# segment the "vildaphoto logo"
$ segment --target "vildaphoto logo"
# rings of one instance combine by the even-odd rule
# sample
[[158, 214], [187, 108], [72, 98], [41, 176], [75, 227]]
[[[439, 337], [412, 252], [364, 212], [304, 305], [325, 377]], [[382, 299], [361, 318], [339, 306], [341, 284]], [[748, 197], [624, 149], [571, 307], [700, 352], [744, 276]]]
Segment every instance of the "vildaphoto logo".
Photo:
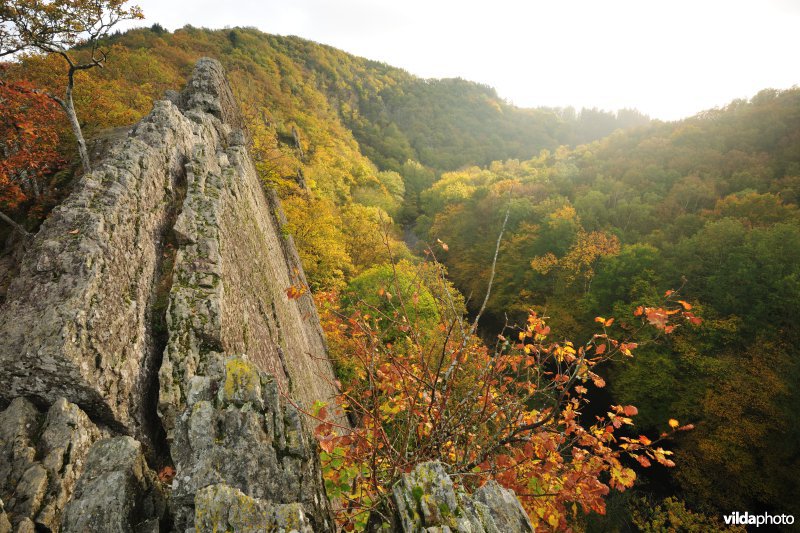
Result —
[[738, 512], [734, 512], [723, 516], [726, 525], [754, 525], [757, 527], [764, 525], [790, 525], [794, 524], [795, 520], [793, 515], [771, 515], [767, 513], [759, 514], [751, 514], [747, 512], [742, 513]]

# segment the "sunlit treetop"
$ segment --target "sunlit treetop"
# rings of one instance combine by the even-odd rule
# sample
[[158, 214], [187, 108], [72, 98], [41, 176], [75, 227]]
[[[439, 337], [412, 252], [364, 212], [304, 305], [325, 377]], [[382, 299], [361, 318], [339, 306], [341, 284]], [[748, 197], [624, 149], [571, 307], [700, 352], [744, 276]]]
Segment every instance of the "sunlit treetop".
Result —
[[[103, 66], [107, 58], [107, 50], [100, 46], [100, 40], [105, 37], [116, 24], [123, 20], [144, 18], [139, 7], [124, 8], [125, 0], [13, 0], [0, 7], [0, 57], [26, 51], [58, 54], [68, 63], [68, 81], [64, 98], [47, 93], [49, 97], [59, 104], [68, 116], [76, 139], [84, 171], [89, 173], [91, 165], [78, 118], [74, 108], [73, 93], [76, 72]], [[90, 50], [90, 58], [77, 60], [71, 49], [80, 45], [87, 45]]]
[[126, 0], [12, 0], [0, 6], [0, 57], [31, 50], [64, 55], [70, 48], [87, 43], [92, 43], [92, 61], [102, 61], [102, 56], [96, 56], [98, 40], [106, 36], [117, 23], [123, 20], [144, 18], [138, 6], [125, 7]]

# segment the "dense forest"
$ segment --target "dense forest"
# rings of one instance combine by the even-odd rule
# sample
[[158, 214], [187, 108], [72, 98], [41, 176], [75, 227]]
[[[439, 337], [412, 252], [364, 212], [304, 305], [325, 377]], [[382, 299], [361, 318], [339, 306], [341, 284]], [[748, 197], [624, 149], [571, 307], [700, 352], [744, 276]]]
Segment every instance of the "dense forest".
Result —
[[[561, 351], [592, 344], [598, 356], [597, 316], [605, 339], [628, 338], [644, 309], [653, 328], [636, 332], [634, 356], [613, 360], [591, 375], [596, 387], [581, 400], [587, 426], [612, 403], [626, 419], [618, 439], [640, 447], [678, 420], [694, 429], [662, 438], [675, 464], [656, 453], [655, 467], [646, 458], [618, 460], [607, 451], [611, 438], [593, 444], [606, 465], [589, 476], [600, 485], [568, 485], [563, 453], [556, 462], [563, 473], [548, 485], [529, 471], [525, 482], [534, 494], [526, 504], [534, 522], [543, 527], [601, 530], [659, 530], [661, 526], [721, 528], [716, 519], [734, 510], [800, 513], [800, 429], [791, 421], [800, 408], [800, 362], [797, 355], [800, 294], [800, 90], [767, 91], [678, 122], [655, 122], [634, 110], [519, 109], [501, 100], [492, 88], [459, 79], [423, 81], [401, 70], [295, 37], [279, 37], [244, 28], [213, 31], [188, 27], [170, 33], [157, 25], [111, 36], [106, 68], [77, 73], [75, 104], [89, 143], [97, 151], [114, 128], [133, 124], [167, 91], [180, 87], [198, 57], [215, 56], [225, 65], [246, 120], [258, 171], [266, 186], [277, 188], [289, 221], [284, 230], [298, 244], [310, 287], [317, 295], [342, 381], [359, 392], [360, 373], [350, 351], [358, 350], [341, 330], [354, 325], [340, 318], [362, 307], [391, 316], [392, 297], [415, 302], [405, 325], [394, 319], [381, 333], [365, 332], [377, 351], [403, 344], [409, 329], [422, 331], [420, 344], [446, 347], [426, 338], [444, 318], [469, 321], [483, 314], [476, 332], [489, 346], [515, 326], [539, 345], [551, 329]], [[65, 74], [60, 56], [27, 55], [2, 66], [0, 137], [5, 153], [0, 168], [0, 211], [31, 232], [66, 193], [78, 168], [67, 121], [40, 91], [59, 92]], [[657, 307], [667, 289], [677, 290], [679, 308], [663, 312], [688, 319], [678, 327], [658, 318]], [[329, 489], [341, 496], [352, 488], [352, 471], [338, 470]], [[460, 337], [471, 358], [489, 361], [481, 349]], [[0, 223], [0, 237], [12, 241], [13, 227]], [[580, 493], [581, 489], [604, 496], [602, 504]], [[329, 464], [342, 465], [330, 448], [325, 451]], [[402, 406], [383, 404], [388, 415], [396, 416]], [[626, 356], [629, 344], [612, 345]]]
[[550, 315], [553, 326], [570, 338], [584, 338], [594, 315], [628, 317], [635, 308], [653, 299], [662, 287], [678, 287], [704, 318], [702, 325], [640, 347], [635, 358], [608, 370], [614, 400], [638, 406], [637, 427], [651, 429], [670, 416], [697, 423], [696, 430], [678, 440], [678, 467], [670, 474], [673, 487], [692, 507], [719, 512], [723, 509], [796, 509], [799, 434], [792, 420], [798, 405], [797, 316], [800, 293], [800, 220], [796, 206], [800, 171], [800, 92], [765, 90], [748, 102], [740, 101], [683, 121], [615, 134], [600, 141], [570, 150], [545, 151], [528, 161], [508, 161], [446, 173], [423, 194], [416, 232], [444, 240], [450, 247], [446, 260], [452, 280], [466, 294], [480, 295], [485, 289], [487, 266], [505, 212], [510, 213], [489, 309], [496, 320], [517, 319], [529, 306]]

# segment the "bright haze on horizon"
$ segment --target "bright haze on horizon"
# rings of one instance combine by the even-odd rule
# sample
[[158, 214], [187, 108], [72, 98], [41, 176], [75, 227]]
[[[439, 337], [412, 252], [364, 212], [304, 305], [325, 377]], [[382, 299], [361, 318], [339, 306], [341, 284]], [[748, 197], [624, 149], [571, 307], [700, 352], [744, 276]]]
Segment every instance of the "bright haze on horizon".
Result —
[[[132, 0], [145, 12], [144, 26], [158, 23], [172, 31], [187, 24], [199, 27], [253, 26], [267, 33], [298, 36], [339, 48], [349, 53], [384, 62], [425, 78], [459, 77], [493, 86], [501, 97], [520, 107], [595, 107], [607, 110], [634, 108], [661, 120], [674, 120], [742, 98], [749, 98], [764, 88], [784, 89], [800, 84], [797, 54], [800, 50], [800, 0], [676, 0], [668, 1], [614, 0], [519, 1], [427, 0], [384, 1], [380, 0], [226, 0]], [[125, 27], [144, 25], [140, 20]]]

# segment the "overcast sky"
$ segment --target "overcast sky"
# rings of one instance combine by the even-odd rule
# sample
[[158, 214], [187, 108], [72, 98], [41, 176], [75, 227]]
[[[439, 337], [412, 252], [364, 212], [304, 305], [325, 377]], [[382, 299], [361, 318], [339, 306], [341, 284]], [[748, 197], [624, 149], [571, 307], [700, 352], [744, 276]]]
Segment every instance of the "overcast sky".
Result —
[[147, 25], [157, 22], [171, 30], [190, 24], [204, 27], [253, 26], [272, 34], [296, 35], [399, 67], [422, 77], [459, 77], [492, 85], [502, 97], [522, 107], [553, 106], [597, 107], [609, 110], [632, 106], [655, 118], [673, 120], [741, 98], [749, 98], [763, 88], [787, 88], [800, 83], [800, 0], [516, 0], [391, 0], [224, 0], [133, 0], [144, 9]]

